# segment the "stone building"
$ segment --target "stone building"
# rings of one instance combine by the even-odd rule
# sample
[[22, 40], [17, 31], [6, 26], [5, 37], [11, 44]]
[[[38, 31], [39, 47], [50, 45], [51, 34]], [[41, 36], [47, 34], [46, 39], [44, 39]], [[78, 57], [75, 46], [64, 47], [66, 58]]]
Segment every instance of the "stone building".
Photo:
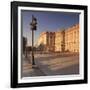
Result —
[[65, 50], [68, 51], [75, 52], [79, 52], [79, 25], [77, 25], [79, 24], [75, 25], [69, 28], [65, 31]]
[[44, 33], [41, 33], [39, 37], [37, 42], [37, 46], [40, 46], [38, 45], [42, 44], [46, 45], [47, 43], [46, 38], [47, 40], [47, 32], [42, 32]]
[[55, 32], [44, 32], [42, 33], [41, 33], [39, 38], [37, 42], [37, 46], [42, 46], [43, 48], [43, 50], [48, 51], [55, 51]]
[[56, 52], [61, 51], [59, 52], [65, 51], [65, 31], [64, 30], [60, 30], [56, 32], [55, 33], [55, 51], [58, 51]]
[[63, 30], [59, 30], [55, 32], [45, 32], [41, 33], [39, 38], [37, 42], [37, 46], [43, 45], [45, 51], [60, 52], [70, 51], [71, 52], [79, 52], [79, 24], [77, 24], [73, 26], [68, 28], [68, 29]]

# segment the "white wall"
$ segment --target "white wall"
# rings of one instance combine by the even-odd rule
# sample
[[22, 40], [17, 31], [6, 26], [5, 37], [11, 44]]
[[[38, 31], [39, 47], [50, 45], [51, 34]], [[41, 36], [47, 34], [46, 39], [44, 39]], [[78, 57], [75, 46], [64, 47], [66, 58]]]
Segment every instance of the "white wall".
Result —
[[[9, 85], [10, 81], [10, 1], [12, 0], [0, 0], [0, 43], [1, 41], [0, 46], [0, 90], [9, 90], [11, 89], [10, 87], [10, 83]], [[67, 90], [65, 89], [70, 90], [79, 90], [77, 89], [82, 90], [90, 90], [89, 87], [90, 89], [90, 82], [89, 84], [75, 85], [68, 85], [56, 86], [50, 87], [52, 86], [46, 87], [41, 87], [29, 88], [26, 89], [30, 90], [28, 89], [35, 90], [40, 90], [44, 89], [43, 90], [49, 89], [56, 90], [54, 89], [59, 90]], [[34, 1], [41, 2], [56, 3], [71, 4], [76, 4], [89, 5], [89, 2], [90, 4], [90, 0], [28, 0], [26, 1], [31, 1], [36, 2]], [[88, 59], [88, 62], [90, 65], [90, 61]], [[89, 71], [89, 77], [90, 75], [90, 70]], [[90, 40], [89, 42], [89, 47], [90, 45]], [[89, 11], [89, 14], [90, 14], [90, 10], [87, 11]], [[87, 49], [90, 50], [90, 47]], [[88, 33], [90, 34], [90, 30]], [[90, 35], [88, 35], [89, 37], [90, 39]], [[89, 10], [90, 9], [90, 6], [89, 6]], [[89, 64], [89, 69], [90, 67], [90, 66]], [[88, 18], [89, 19], [90, 21], [90, 18]], [[25, 89], [24, 87], [23, 90]], [[22, 1], [24, 0], [20, 0]], [[90, 15], [89, 15], [87, 16], [90, 16]], [[90, 57], [89, 58], [90, 60]]]

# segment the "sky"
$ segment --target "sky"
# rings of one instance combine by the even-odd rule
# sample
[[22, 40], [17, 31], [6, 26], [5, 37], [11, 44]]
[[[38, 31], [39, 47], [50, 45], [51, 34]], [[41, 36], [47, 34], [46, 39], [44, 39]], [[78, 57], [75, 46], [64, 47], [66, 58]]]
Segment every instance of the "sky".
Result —
[[32, 20], [32, 15], [37, 18], [37, 29], [34, 34], [34, 43], [35, 45], [39, 37], [40, 33], [47, 31], [49, 31], [53, 32], [57, 31], [61, 29], [65, 29], [70, 27], [74, 25], [79, 23], [79, 13], [67, 12], [53, 12], [43, 11], [45, 12], [41, 11], [36, 11], [26, 10], [22, 10], [21, 13], [21, 19], [22, 25], [21, 23], [22, 27], [21, 25], [22, 28], [23, 36], [27, 38], [28, 42], [27, 46], [28, 45], [31, 45], [31, 37], [32, 37], [31, 35], [30, 24]]

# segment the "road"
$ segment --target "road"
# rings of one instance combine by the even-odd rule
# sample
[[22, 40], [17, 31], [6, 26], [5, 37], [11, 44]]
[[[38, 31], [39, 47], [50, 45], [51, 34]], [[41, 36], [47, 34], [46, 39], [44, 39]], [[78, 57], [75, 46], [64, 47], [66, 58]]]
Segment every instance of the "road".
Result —
[[31, 62], [31, 58], [30, 56], [26, 59], [27, 58], [23, 58], [22, 69], [22, 75], [23, 77], [36, 76], [47, 76], [51, 75], [49, 76], [54, 75], [68, 75], [75, 74], [79, 74], [79, 55], [70, 55], [66, 56], [68, 55], [54, 54], [35, 54], [35, 62], [37, 67], [36, 68], [32, 68]]

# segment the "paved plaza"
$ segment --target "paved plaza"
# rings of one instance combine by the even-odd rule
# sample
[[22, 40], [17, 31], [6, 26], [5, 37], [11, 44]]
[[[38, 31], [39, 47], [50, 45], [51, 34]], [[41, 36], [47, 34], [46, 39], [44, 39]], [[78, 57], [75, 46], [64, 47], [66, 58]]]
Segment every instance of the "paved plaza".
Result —
[[26, 77], [39, 76], [44, 76], [59, 75], [68, 75], [75, 74], [79, 74], [79, 55], [69, 54], [71, 55], [63, 54], [58, 54], [52, 53], [54, 54], [35, 54], [34, 56], [36, 67], [34, 68], [32, 68], [31, 61], [31, 55], [28, 55], [28, 56], [26, 59], [23, 55], [22, 66], [22, 77]]

